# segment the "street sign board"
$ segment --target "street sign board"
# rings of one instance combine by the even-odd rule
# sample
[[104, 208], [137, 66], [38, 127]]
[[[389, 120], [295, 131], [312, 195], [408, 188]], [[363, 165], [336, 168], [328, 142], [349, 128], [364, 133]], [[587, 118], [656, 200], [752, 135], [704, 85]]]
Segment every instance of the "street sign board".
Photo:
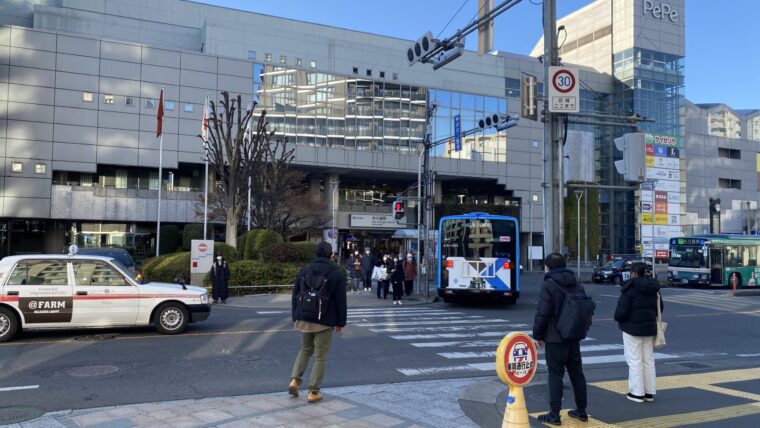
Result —
[[578, 69], [575, 67], [553, 66], [549, 68], [549, 88], [548, 92], [549, 102], [549, 111], [553, 113], [578, 113], [580, 110], [580, 105], [578, 74]]
[[191, 240], [191, 273], [199, 273], [204, 274], [210, 271], [213, 263], [214, 251], [214, 240]]
[[461, 135], [461, 119], [460, 115], [455, 115], [454, 118], [454, 127], [455, 147], [455, 151], [461, 151], [462, 146]]
[[536, 347], [531, 337], [524, 333], [520, 332], [513, 332], [503, 338], [497, 349], [496, 371], [499, 377], [503, 382], [508, 384], [513, 387], [521, 387], [529, 383], [533, 377], [536, 371], [538, 361]]

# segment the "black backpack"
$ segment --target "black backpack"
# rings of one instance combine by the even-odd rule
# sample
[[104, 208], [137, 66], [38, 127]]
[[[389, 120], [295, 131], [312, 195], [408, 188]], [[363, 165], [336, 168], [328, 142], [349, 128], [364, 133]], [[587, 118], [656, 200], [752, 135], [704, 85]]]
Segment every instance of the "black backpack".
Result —
[[592, 298], [587, 295], [583, 291], [578, 293], [570, 293], [552, 279], [565, 297], [564, 301], [560, 309], [558, 318], [556, 322], [556, 328], [562, 339], [569, 341], [579, 341], [585, 338], [590, 328], [596, 305]]
[[327, 312], [330, 296], [327, 276], [316, 272], [307, 272], [301, 279], [299, 286], [299, 293], [297, 297], [296, 310], [297, 319], [305, 321], [318, 323]]

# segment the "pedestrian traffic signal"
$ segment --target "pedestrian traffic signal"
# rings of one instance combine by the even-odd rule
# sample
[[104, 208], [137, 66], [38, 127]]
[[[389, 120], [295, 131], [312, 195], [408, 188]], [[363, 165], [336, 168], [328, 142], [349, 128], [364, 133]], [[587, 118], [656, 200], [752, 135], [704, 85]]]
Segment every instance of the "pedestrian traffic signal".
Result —
[[404, 213], [404, 202], [401, 200], [396, 199], [393, 204], [393, 209], [394, 219], [399, 220], [403, 218], [405, 214]]

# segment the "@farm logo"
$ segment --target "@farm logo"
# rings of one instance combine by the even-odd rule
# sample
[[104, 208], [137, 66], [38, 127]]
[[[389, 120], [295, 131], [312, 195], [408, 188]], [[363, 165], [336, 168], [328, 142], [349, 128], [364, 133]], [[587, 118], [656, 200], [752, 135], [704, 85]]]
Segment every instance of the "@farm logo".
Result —
[[39, 301], [33, 300], [28, 303], [28, 307], [30, 310], [45, 309], [66, 309], [66, 301]]

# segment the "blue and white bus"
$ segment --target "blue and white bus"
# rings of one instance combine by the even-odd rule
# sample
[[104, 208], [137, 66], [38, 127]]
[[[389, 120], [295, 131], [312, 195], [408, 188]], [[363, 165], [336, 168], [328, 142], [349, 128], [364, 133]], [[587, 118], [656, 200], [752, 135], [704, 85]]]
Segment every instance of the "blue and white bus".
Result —
[[476, 213], [442, 217], [439, 224], [437, 295], [446, 302], [450, 302], [458, 296], [481, 295], [515, 304], [520, 294], [519, 284], [520, 274], [518, 220], [513, 217]]

